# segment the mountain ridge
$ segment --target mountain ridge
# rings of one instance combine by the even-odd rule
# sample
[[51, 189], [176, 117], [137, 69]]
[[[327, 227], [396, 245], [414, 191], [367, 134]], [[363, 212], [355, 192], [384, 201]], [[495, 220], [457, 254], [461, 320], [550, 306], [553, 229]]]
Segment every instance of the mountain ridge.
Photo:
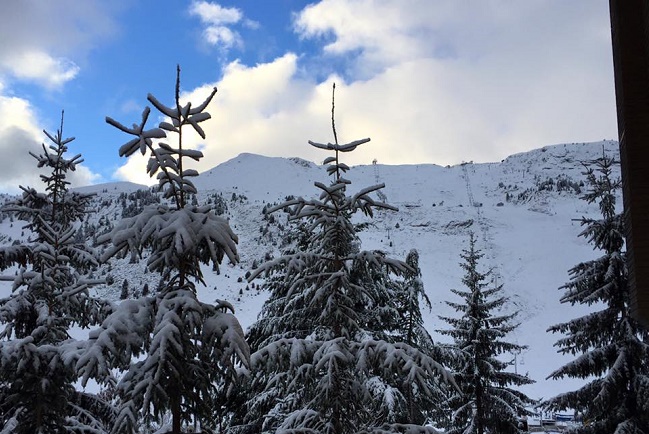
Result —
[[[457, 301], [449, 289], [461, 287], [460, 253], [467, 245], [469, 231], [474, 232], [485, 256], [480, 264], [482, 271], [492, 270], [495, 284], [503, 284], [510, 303], [504, 308], [506, 312], [519, 311], [520, 327], [511, 335], [516, 342], [530, 347], [519, 354], [510, 355], [513, 370], [528, 374], [538, 382], [522, 389], [534, 398], [548, 397], [578, 387], [582, 382], [578, 380], [551, 381], [544, 378], [571, 358], [557, 354], [553, 345], [560, 336], [545, 333], [549, 326], [587, 313], [596, 307], [569, 306], [559, 303], [562, 292], [557, 289], [569, 280], [568, 270], [580, 262], [599, 255], [580, 237], [581, 227], [577, 219], [583, 216], [598, 216], [597, 207], [579, 199], [584, 185], [582, 162], [592, 161], [604, 152], [617, 156], [617, 143], [612, 141], [553, 145], [513, 155], [494, 163], [463, 163], [452, 166], [430, 164], [398, 165], [375, 164], [352, 166], [346, 176], [352, 182], [349, 188], [351, 194], [370, 185], [385, 183], [380, 199], [399, 207], [399, 212], [379, 211], [359, 235], [364, 250], [381, 250], [398, 259], [404, 259], [411, 248], [419, 250], [423, 284], [433, 307], [431, 312], [424, 311], [425, 325], [437, 341], [446, 342], [436, 330], [446, 326], [437, 316], [455, 316], [444, 301]], [[251, 325], [267, 295], [258, 290], [260, 282], [247, 283], [245, 275], [266, 258], [279, 255], [289, 226], [284, 212], [278, 212], [271, 218], [262, 214], [263, 208], [283, 201], [288, 195], [314, 197], [320, 194], [313, 182], [328, 183], [325, 167], [299, 158], [268, 157], [244, 153], [200, 174], [194, 181], [198, 189], [197, 203], [220, 207], [239, 237], [240, 265], [223, 264], [220, 274], [205, 268], [206, 286], [199, 288], [199, 296], [206, 300], [224, 299], [233, 303], [243, 327]], [[88, 217], [88, 224], [98, 232], [108, 230], [125, 212], [159, 199], [145, 186], [138, 190], [135, 184], [111, 183], [84, 187], [82, 192], [95, 192], [97, 214]], [[144, 260], [122, 258], [99, 268], [96, 274], [114, 276], [113, 285], [95, 289], [102, 295], [117, 300], [123, 279], [129, 280], [129, 287], [138, 292], [145, 283], [154, 289], [160, 276], [146, 272]], [[29, 234], [20, 235], [20, 224], [14, 225], [5, 219], [0, 225], [5, 244]]]

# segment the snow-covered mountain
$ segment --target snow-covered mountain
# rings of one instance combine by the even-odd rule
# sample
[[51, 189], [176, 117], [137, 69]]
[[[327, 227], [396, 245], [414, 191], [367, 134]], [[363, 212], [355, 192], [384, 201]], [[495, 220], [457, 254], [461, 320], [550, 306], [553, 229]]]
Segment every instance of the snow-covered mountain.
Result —
[[[498, 163], [474, 164], [470, 162], [446, 167], [429, 164], [395, 166], [375, 164], [352, 167], [345, 177], [352, 181], [349, 191], [354, 192], [373, 184], [386, 183], [380, 198], [399, 208], [399, 212], [380, 212], [370, 221], [371, 225], [360, 234], [364, 249], [378, 249], [403, 260], [411, 248], [419, 250], [424, 284], [434, 309], [426, 313], [426, 326], [435, 338], [444, 341], [434, 330], [447, 327], [437, 315], [455, 316], [444, 300], [458, 301], [448, 289], [461, 287], [460, 251], [467, 246], [469, 231], [477, 233], [478, 247], [485, 255], [482, 262], [483, 270], [493, 269], [493, 274], [511, 300], [506, 311], [518, 310], [520, 325], [512, 339], [530, 348], [512, 356], [512, 370], [528, 374], [537, 382], [524, 390], [534, 398], [548, 397], [575, 387], [579, 384], [571, 380], [559, 382], [544, 380], [547, 375], [566, 361], [552, 346], [558, 337], [544, 332], [549, 326], [585, 313], [584, 308], [562, 305], [559, 301], [562, 291], [557, 289], [569, 280], [567, 270], [579, 262], [598, 255], [579, 235], [581, 228], [577, 218], [598, 215], [597, 207], [579, 199], [584, 178], [582, 164], [606, 153], [617, 156], [617, 142], [606, 141], [549, 146], [529, 152], [513, 155]], [[230, 219], [231, 225], [239, 237], [240, 265], [223, 265], [220, 274], [206, 268], [206, 286], [200, 289], [200, 296], [206, 300], [225, 299], [232, 302], [244, 327], [253, 323], [266, 295], [245, 280], [245, 274], [266, 257], [278, 254], [287, 228], [286, 214], [280, 212], [272, 218], [263, 218], [262, 209], [267, 205], [281, 202], [289, 195], [309, 197], [320, 193], [312, 183], [329, 181], [324, 167], [298, 158], [273, 158], [250, 154], [241, 155], [201, 174], [194, 182], [199, 191], [196, 201], [220, 207]], [[157, 198], [144, 187], [127, 183], [112, 183], [81, 188], [83, 192], [96, 192], [95, 211], [82, 226], [84, 236], [108, 230], [116, 220]], [[95, 272], [99, 275], [110, 274], [114, 279], [113, 286], [96, 289], [100, 294], [117, 299], [124, 279], [128, 280], [131, 291], [139, 291], [145, 283], [154, 288], [160, 277], [144, 271], [144, 263], [125, 258], [103, 266]], [[6, 218], [0, 224], [0, 243], [6, 244], [25, 236], [19, 224]], [[10, 290], [4, 282], [0, 292]]]

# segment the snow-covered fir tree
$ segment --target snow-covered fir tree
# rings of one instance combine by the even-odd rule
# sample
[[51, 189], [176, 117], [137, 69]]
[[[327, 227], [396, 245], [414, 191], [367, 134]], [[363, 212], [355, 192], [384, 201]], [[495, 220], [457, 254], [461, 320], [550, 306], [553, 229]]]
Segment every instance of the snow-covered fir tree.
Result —
[[510, 363], [502, 359], [504, 355], [519, 352], [527, 347], [506, 341], [506, 336], [518, 326], [512, 322], [517, 313], [501, 314], [501, 308], [508, 300], [502, 293], [503, 284], [491, 286], [488, 281], [491, 271], [484, 273], [479, 272], [479, 262], [483, 255], [477, 248], [473, 232], [470, 236], [468, 249], [463, 250], [461, 267], [466, 271], [462, 280], [466, 290], [450, 290], [463, 300], [459, 302], [445, 302], [462, 315], [458, 318], [440, 317], [453, 328], [438, 331], [453, 338], [456, 354], [449, 362], [453, 369], [453, 375], [461, 393], [453, 394], [447, 403], [452, 413], [445, 431], [451, 434], [506, 434], [523, 432], [519, 427], [519, 417], [528, 414], [526, 407], [532, 405], [533, 401], [520, 391], [510, 387], [533, 383], [527, 376], [506, 371]]
[[[150, 155], [147, 170], [150, 176], [157, 175], [160, 189], [172, 205], [148, 204], [139, 215], [121, 220], [110, 234], [99, 238], [100, 242], [111, 241], [112, 245], [103, 256], [104, 260], [118, 254], [149, 252], [147, 268], [161, 273], [162, 279], [156, 293], [120, 303], [118, 310], [104, 321], [100, 329], [90, 333], [91, 342], [79, 365], [86, 376], [103, 376], [105, 382], [111, 381], [111, 367], [124, 370], [117, 386], [121, 403], [113, 429], [113, 433], [133, 433], [141, 421], [161, 420], [167, 413], [171, 415], [171, 432], [176, 434], [190, 424], [194, 431], [213, 429], [219, 423], [218, 402], [232, 390], [237, 363], [249, 364], [249, 349], [240, 326], [229, 303], [220, 301], [216, 306], [197, 299], [196, 284], [204, 284], [201, 264], [218, 266], [226, 255], [233, 263], [238, 261], [236, 245], [237, 238], [224, 218], [216, 215], [210, 208], [188, 204], [189, 195], [197, 192], [190, 178], [198, 173], [186, 166], [188, 159], [200, 160], [202, 152], [182, 146], [188, 125], [205, 140], [205, 134], [199, 123], [211, 117], [205, 110], [216, 93], [216, 87], [201, 105], [180, 104], [180, 69], [178, 67], [173, 108], [165, 106], [152, 95], [148, 95], [149, 102], [167, 118], [155, 128], [144, 129], [150, 114], [149, 106], [144, 109], [141, 123], [129, 128], [107, 116], [107, 123], [135, 137], [120, 148], [119, 155], [128, 157], [139, 151]], [[168, 136], [175, 137], [174, 145], [170, 144]]]
[[234, 415], [229, 428], [232, 433], [307, 433], [337, 434], [381, 432], [424, 433], [433, 430], [407, 419], [407, 396], [419, 398], [447, 385], [448, 373], [437, 361], [414, 346], [386, 339], [389, 333], [376, 317], [394, 309], [389, 303], [395, 296], [394, 289], [387, 285], [389, 272], [399, 274], [408, 269], [405, 263], [387, 257], [382, 251], [360, 251], [360, 242], [351, 219], [357, 211], [371, 217], [375, 209], [397, 210], [371, 197], [384, 185], [375, 185], [348, 196], [350, 181], [343, 177], [349, 168], [339, 158], [341, 153], [352, 151], [370, 139], [363, 139], [342, 145], [338, 144], [332, 109], [333, 143], [324, 144], [309, 142], [313, 147], [334, 152], [324, 161], [333, 180], [329, 186], [316, 181], [319, 197], [315, 199], [295, 198], [266, 211], [270, 213], [280, 210], [288, 211], [293, 222], [307, 224], [308, 242], [300, 242], [297, 251], [266, 262], [253, 272], [251, 279], [261, 275], [266, 276], [265, 286], [271, 293], [250, 333], [252, 378], [246, 395], [240, 402], [240, 411]]
[[83, 161], [79, 155], [69, 158], [65, 155], [73, 138], [63, 138], [63, 121], [55, 136], [43, 131], [52, 144], [46, 147], [38, 154], [30, 153], [37, 161], [38, 167], [49, 169], [48, 173], [40, 176], [47, 189], [42, 193], [33, 188], [21, 187], [22, 196], [2, 209], [27, 222], [25, 228], [32, 234], [27, 244], [0, 248], [0, 267], [4, 269], [17, 265], [17, 274], [1, 280], [13, 280], [12, 293], [0, 302], [0, 433], [51, 433], [108, 432], [114, 416], [113, 409], [99, 397], [77, 391], [74, 384], [79, 377], [74, 364], [81, 344], [70, 337], [68, 331], [72, 326], [85, 327], [98, 324], [110, 311], [109, 305], [89, 295], [88, 289], [92, 284], [103, 283], [86, 277], [88, 272], [99, 263], [95, 251], [77, 238], [75, 225], [85, 217], [91, 196], [70, 192], [68, 188], [67, 174]]
[[590, 203], [597, 203], [602, 217], [598, 219], [582, 217], [581, 224], [585, 227], [580, 236], [587, 238], [594, 248], [603, 253], [599, 258], [578, 264], [570, 270], [571, 280], [561, 288], [565, 291], [561, 301], [565, 303], [598, 306], [600, 310], [578, 318], [550, 327], [549, 331], [566, 335], [555, 343], [561, 353], [575, 355], [575, 359], [552, 373], [549, 378], [559, 379], [567, 377], [589, 379], [587, 383], [577, 390], [561, 394], [545, 402], [544, 406], [549, 410], [557, 411], [571, 409], [578, 411], [588, 423], [573, 429], [572, 433], [587, 434], [649, 434], [649, 332], [630, 315], [630, 292], [626, 260], [623, 216], [616, 212], [616, 191], [620, 186], [620, 180], [612, 175], [613, 166], [618, 163], [612, 158], [604, 155], [587, 166], [586, 172], [588, 189], [583, 199]]
[[[435, 345], [431, 336], [424, 326], [420, 303], [420, 299], [428, 309], [432, 309], [430, 301], [424, 289], [419, 262], [419, 252], [413, 248], [406, 257], [406, 263], [408, 267], [403, 273], [402, 279], [395, 281], [393, 285], [395, 289], [394, 296], [390, 302], [397, 314], [392, 317], [395, 321], [393, 326], [390, 326], [393, 341], [401, 341], [439, 360], [452, 357], [444, 347]], [[445, 414], [447, 394], [451, 389], [440, 389], [436, 388], [427, 393], [421, 393], [415, 390], [407, 390], [405, 395], [406, 405], [404, 417], [413, 422], [423, 423], [427, 420], [434, 420], [436, 424], [440, 423]], [[412, 395], [416, 392], [417, 396]]]
[[419, 254], [416, 249], [412, 249], [406, 257], [406, 264], [409, 268], [404, 271], [403, 278], [396, 298], [399, 314], [400, 339], [409, 345], [432, 350], [433, 346], [432, 338], [423, 325], [423, 319], [420, 306], [421, 299], [428, 308], [432, 309], [428, 296], [426, 295], [421, 277], [421, 271], [419, 265]]

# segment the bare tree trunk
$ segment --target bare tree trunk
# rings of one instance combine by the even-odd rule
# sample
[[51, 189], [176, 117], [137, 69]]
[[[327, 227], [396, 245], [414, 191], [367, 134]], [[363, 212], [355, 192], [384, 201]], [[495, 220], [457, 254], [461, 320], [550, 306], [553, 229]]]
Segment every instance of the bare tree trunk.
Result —
[[175, 392], [171, 397], [171, 403], [172, 423], [172, 434], [181, 434], [181, 413], [180, 400], [180, 396]]
[[476, 417], [477, 421], [476, 425], [477, 429], [477, 434], [484, 434], [484, 419], [483, 414], [484, 416], [483, 401], [483, 390], [479, 380], [478, 379], [476, 390]]

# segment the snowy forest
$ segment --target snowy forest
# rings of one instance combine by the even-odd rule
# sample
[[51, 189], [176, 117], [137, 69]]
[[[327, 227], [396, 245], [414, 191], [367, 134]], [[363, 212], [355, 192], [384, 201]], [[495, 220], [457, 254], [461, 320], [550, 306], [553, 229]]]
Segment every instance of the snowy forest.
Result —
[[[0, 280], [7, 290], [0, 299], [0, 433], [80, 433], [107, 434], [154, 433], [503, 434], [530, 433], [532, 422], [557, 414], [570, 415], [571, 424], [550, 428], [578, 434], [649, 434], [649, 334], [630, 314], [623, 220], [621, 214], [619, 169], [616, 155], [597, 145], [592, 158], [568, 162], [577, 171], [552, 177], [528, 176], [528, 189], [515, 185], [526, 175], [512, 170], [510, 180], [499, 181], [493, 207], [476, 199], [470, 186], [471, 163], [434, 170], [457, 170], [470, 203], [447, 212], [474, 216], [437, 225], [434, 217], [450, 209], [447, 184], [438, 183], [431, 191], [411, 188], [401, 193], [382, 181], [379, 165], [368, 168], [372, 184], [360, 184], [344, 156], [372, 146], [370, 138], [338, 141], [334, 85], [331, 102], [331, 138], [305, 138], [305, 144], [323, 152], [322, 177], [308, 182], [309, 191], [284, 181], [285, 197], [252, 201], [243, 190], [209, 191], [191, 163], [204, 157], [200, 150], [185, 147], [182, 135], [196, 134], [207, 141], [201, 123], [210, 119], [209, 106], [218, 103], [217, 88], [197, 104], [182, 100], [180, 67], [169, 99], [147, 95], [149, 105], [131, 126], [106, 116], [107, 125], [124, 133], [126, 142], [115, 149], [123, 157], [148, 155], [147, 173], [158, 185], [110, 196], [69, 187], [68, 174], [83, 162], [82, 155], [69, 155], [63, 115], [56, 133], [44, 132], [48, 141], [34, 157], [35, 168], [42, 170], [43, 187], [20, 186], [21, 195], [5, 198], [0, 218], [16, 232], [1, 235]], [[517, 276], [495, 256], [489, 240], [498, 229], [486, 215], [510, 208], [546, 219], [557, 218], [549, 197], [568, 204], [567, 228], [576, 224], [574, 242], [586, 251], [565, 268], [552, 271], [564, 282], [535, 296], [554, 300], [568, 316], [532, 333], [521, 331], [532, 315], [519, 297], [521, 282], [539, 280], [536, 276]], [[549, 367], [543, 378], [529, 375], [521, 361], [537, 340], [549, 339], [563, 362]], [[415, 236], [397, 238], [406, 228], [452, 236], [453, 251], [441, 244], [427, 247], [448, 259], [444, 264], [424, 258]], [[530, 393], [535, 382], [565, 380], [571, 389], [544, 395]], [[233, 291], [223, 300], [215, 281], [240, 271]], [[245, 204], [260, 226], [245, 225], [231, 216]], [[241, 317], [254, 293], [264, 297], [245, 324]], [[306, 172], [313, 164], [297, 158], [288, 163]], [[553, 164], [545, 150], [537, 153], [549, 167]], [[207, 175], [225, 182], [217, 167]], [[388, 199], [408, 194], [396, 207]], [[453, 286], [427, 288], [437, 280]], [[371, 231], [382, 233], [377, 239], [363, 238]]]

